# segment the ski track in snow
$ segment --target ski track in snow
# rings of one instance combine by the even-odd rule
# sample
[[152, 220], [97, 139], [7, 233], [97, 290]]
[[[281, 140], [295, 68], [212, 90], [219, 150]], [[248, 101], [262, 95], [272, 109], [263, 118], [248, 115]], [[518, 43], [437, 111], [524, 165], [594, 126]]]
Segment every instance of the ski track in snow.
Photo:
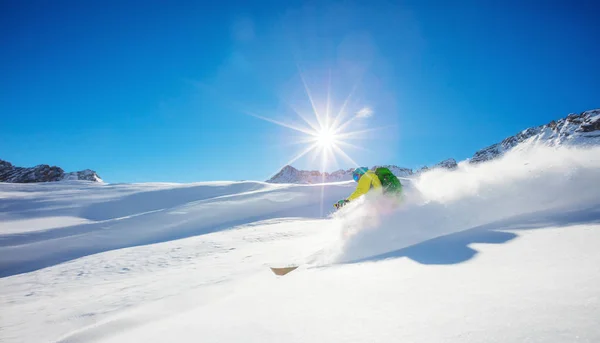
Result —
[[[600, 224], [600, 148], [580, 149], [532, 147], [514, 150], [500, 159], [477, 165], [461, 163], [456, 171], [433, 170], [405, 183], [406, 197], [400, 207], [393, 207], [387, 199], [370, 195], [329, 216], [332, 203], [353, 191], [353, 182], [322, 185], [275, 185], [258, 182], [215, 182], [191, 184], [98, 184], [75, 182], [40, 184], [0, 184], [0, 342], [60, 341], [65, 342], [196, 341], [289, 341], [349, 342], [357, 341], [498, 342], [599, 341], [600, 332], [593, 318], [599, 318], [600, 255], [597, 251]], [[300, 268], [282, 278], [275, 277], [266, 267], [299, 264]]]

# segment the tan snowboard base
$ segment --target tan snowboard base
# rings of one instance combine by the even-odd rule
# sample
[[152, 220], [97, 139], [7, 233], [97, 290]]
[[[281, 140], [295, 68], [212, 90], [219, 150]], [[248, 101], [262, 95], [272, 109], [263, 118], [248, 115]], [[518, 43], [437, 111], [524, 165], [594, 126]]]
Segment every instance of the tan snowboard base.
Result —
[[290, 272], [298, 268], [298, 266], [290, 266], [288, 267], [279, 267], [281, 268], [274, 267], [270, 267], [270, 269], [277, 275], [281, 275], [279, 276], [285, 275]]

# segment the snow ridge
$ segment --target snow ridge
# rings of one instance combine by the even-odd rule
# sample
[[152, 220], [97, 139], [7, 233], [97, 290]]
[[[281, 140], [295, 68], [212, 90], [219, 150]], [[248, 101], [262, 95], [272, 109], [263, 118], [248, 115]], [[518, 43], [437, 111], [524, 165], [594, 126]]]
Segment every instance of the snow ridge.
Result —
[[103, 181], [94, 170], [86, 169], [81, 171], [65, 173], [62, 168], [55, 166], [51, 166], [43, 164], [28, 168], [14, 166], [9, 162], [0, 159], [0, 182], [17, 183], [53, 182], [66, 180], [67, 181], [80, 180], [98, 182], [103, 182]]
[[527, 143], [540, 144], [549, 146], [572, 145], [583, 146], [596, 145], [600, 144], [600, 109], [594, 109], [577, 114], [571, 113], [567, 117], [536, 127], [528, 128], [513, 136], [506, 138], [502, 142], [494, 144], [475, 153], [473, 157], [468, 161], [471, 163], [478, 163], [497, 158], [522, 143]]

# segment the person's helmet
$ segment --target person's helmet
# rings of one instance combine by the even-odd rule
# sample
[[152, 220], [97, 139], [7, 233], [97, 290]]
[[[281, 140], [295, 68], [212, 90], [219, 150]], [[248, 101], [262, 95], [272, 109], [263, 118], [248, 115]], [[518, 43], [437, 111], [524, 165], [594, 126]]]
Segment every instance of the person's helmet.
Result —
[[352, 175], [355, 182], [359, 182], [358, 181], [362, 175], [366, 173], [368, 170], [368, 168], [366, 167], [359, 167], [354, 170]]

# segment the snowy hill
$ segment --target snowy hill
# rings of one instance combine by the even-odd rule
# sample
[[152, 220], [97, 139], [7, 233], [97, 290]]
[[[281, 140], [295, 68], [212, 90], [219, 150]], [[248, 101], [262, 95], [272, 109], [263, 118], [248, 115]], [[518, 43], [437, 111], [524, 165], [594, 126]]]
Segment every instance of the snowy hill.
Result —
[[[259, 182], [207, 182], [191, 184], [111, 184], [84, 182], [17, 184], [0, 182], [0, 342], [366, 342], [599, 342], [600, 286], [600, 193], [595, 185], [600, 183], [600, 147], [581, 148], [561, 147], [554, 149], [541, 146], [530, 149], [514, 149], [494, 160], [475, 164], [461, 163], [451, 171], [441, 168], [411, 176], [414, 180], [405, 187], [406, 197], [400, 206], [378, 196], [367, 196], [332, 214], [332, 203], [353, 191], [354, 182], [313, 185], [276, 184]], [[268, 267], [294, 265], [300, 267], [284, 277], [275, 276]]]
[[82, 171], [66, 173], [60, 167], [45, 165], [39, 165], [31, 168], [17, 167], [6, 161], [0, 159], [0, 182], [21, 183], [52, 182], [66, 180], [72, 181], [75, 180], [81, 180], [98, 182], [102, 182], [102, 179], [98, 176], [96, 172], [88, 169]]
[[522, 143], [543, 144], [550, 146], [570, 145], [583, 146], [600, 144], [600, 109], [596, 109], [577, 114], [570, 114], [566, 117], [541, 126], [525, 129], [516, 135], [506, 138], [501, 142], [476, 152], [470, 161], [472, 163], [477, 163], [496, 158], [511, 149]]

